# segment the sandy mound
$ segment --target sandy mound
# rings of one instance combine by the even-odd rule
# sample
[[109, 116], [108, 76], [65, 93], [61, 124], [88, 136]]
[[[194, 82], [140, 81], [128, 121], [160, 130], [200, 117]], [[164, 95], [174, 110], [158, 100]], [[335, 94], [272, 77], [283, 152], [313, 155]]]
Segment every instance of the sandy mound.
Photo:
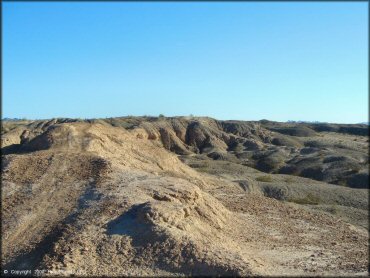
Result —
[[[150, 273], [183, 273], [189, 275], [227, 275], [246, 274], [250, 272], [249, 263], [236, 248], [237, 244], [229, 234], [225, 232], [225, 225], [230, 225], [232, 217], [229, 211], [225, 209], [221, 203], [195, 186], [177, 179], [159, 178], [155, 176], [150, 176], [142, 180], [137, 180], [129, 185], [112, 189], [110, 196], [116, 196], [110, 198], [108, 206], [113, 215], [106, 219], [97, 208], [104, 206], [107, 211], [107, 202], [102, 200], [91, 205], [91, 212], [85, 211], [86, 215], [95, 215], [94, 225], [103, 227], [100, 233], [92, 231], [91, 223], [83, 226], [81, 233], [89, 236], [82, 237], [76, 233], [69, 233], [67, 242], [63, 241], [58, 242], [56, 246], [71, 246], [70, 250], [66, 252], [64, 248], [55, 249], [56, 254], [45, 259], [44, 264], [56, 271], [64, 269], [78, 269], [90, 275], [95, 275], [117, 269], [117, 275], [142, 275]], [[121, 175], [121, 180], [114, 181], [123, 184], [128, 175]], [[123, 208], [117, 204], [125, 204]], [[94, 242], [99, 242], [98, 247]], [[83, 251], [87, 249], [88, 253]]]

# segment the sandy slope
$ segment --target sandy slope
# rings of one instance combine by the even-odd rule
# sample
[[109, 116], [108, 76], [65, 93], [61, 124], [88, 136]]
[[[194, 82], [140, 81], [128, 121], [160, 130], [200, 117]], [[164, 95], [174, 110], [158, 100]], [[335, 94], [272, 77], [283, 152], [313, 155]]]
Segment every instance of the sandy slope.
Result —
[[[4, 269], [47, 269], [51, 275], [74, 273], [86, 275], [236, 275], [341, 275], [366, 274], [368, 263], [368, 235], [367, 230], [318, 211], [311, 211], [257, 194], [249, 193], [242, 189], [239, 184], [225, 178], [197, 172], [180, 161], [177, 156], [164, 148], [163, 144], [140, 129], [127, 130], [102, 123], [53, 123], [30, 130], [17, 150], [4, 156], [2, 163], [3, 178], [2, 191], [2, 265]], [[13, 131], [8, 142], [17, 142]]]

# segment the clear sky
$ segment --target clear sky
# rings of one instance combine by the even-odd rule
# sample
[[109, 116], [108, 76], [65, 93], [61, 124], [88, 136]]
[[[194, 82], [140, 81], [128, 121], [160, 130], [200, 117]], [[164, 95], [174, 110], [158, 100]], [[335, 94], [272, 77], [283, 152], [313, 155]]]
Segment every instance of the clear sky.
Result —
[[75, 3], [68, 2], [30, 3], [3, 2], [3, 70], [2, 117], [23, 117], [34, 119], [57, 117], [73, 117], [90, 118], [132, 115], [157, 115], [161, 113], [167, 116], [184, 115], [208, 116], [223, 119], [255, 120], [266, 119], [279, 121], [298, 120], [352, 123], [368, 121], [368, 2], [316, 2], [282, 2], [272, 3], [236, 2], [232, 3], [218, 2], [180, 2], [134, 3], [130, 2], [110, 3], [97, 2]]

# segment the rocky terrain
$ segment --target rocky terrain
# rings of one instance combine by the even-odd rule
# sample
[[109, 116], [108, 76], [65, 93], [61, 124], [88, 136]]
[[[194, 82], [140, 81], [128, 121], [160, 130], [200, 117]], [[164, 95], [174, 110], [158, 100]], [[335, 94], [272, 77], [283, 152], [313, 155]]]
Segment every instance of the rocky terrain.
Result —
[[261, 276], [276, 275], [339, 276], [368, 275], [368, 243], [369, 137], [367, 125], [352, 125], [309, 123], [280, 123], [263, 120], [254, 122], [234, 121], [220, 121], [209, 118], [185, 117], [123, 117], [91, 120], [59, 119], [32, 121], [3, 121], [1, 134], [2, 168], [2, 269], [13, 275], [22, 270], [42, 271], [41, 275], [124, 276], [172, 276], [195, 275], [226, 276]]

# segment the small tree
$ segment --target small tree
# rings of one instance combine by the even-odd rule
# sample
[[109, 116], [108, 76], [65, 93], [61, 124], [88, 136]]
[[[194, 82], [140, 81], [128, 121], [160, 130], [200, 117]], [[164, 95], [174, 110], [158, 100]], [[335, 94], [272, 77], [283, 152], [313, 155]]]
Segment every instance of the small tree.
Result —
[[165, 116], [163, 114], [159, 114], [159, 118], [164, 118]]

